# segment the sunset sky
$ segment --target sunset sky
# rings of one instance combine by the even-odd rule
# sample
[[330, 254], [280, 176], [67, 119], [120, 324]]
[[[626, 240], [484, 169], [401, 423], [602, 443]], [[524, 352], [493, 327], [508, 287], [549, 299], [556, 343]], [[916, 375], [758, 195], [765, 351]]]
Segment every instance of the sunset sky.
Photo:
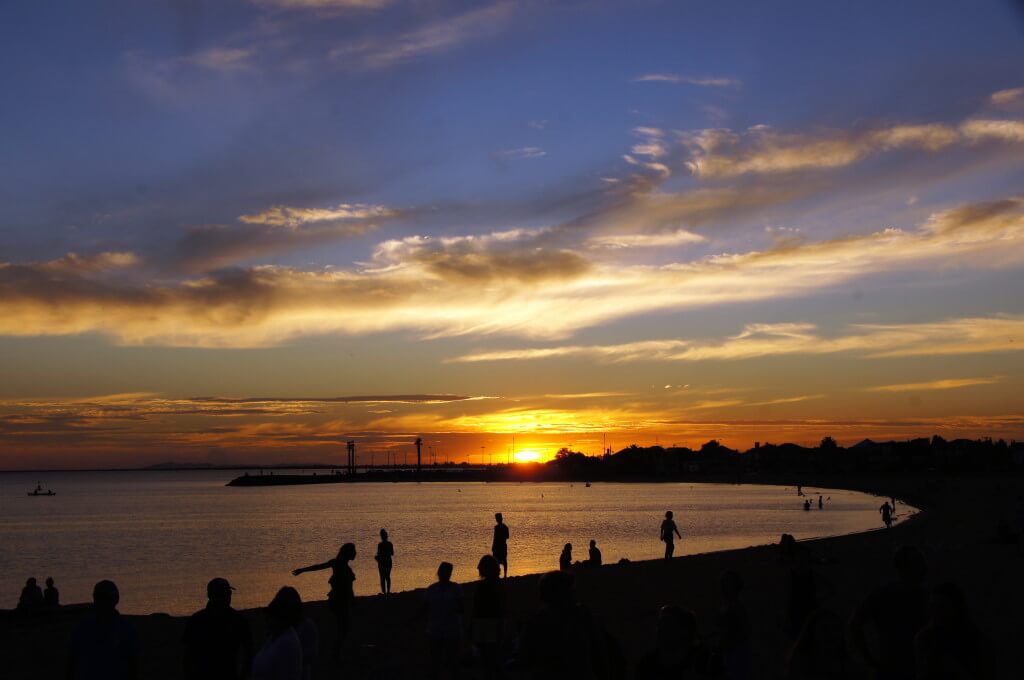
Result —
[[563, 445], [589, 453], [634, 443], [698, 445], [712, 437], [744, 449], [759, 441], [970, 436], [1024, 438], [1024, 13], [1015, 2], [811, 2], [324, 0], [110, 1], [8, 4], [3, 10], [0, 127], [0, 469], [147, 465], [167, 460], [221, 463], [343, 461], [345, 440], [356, 439], [361, 463], [409, 453], [417, 435], [450, 460], [505, 460], [512, 451], [546, 457]]

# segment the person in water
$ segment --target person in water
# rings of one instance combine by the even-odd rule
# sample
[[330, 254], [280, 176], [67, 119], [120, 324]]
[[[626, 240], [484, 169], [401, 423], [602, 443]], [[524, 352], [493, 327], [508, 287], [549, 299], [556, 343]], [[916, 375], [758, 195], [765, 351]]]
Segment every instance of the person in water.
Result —
[[503, 516], [500, 512], [495, 514], [496, 524], [494, 528], [492, 544], [492, 554], [502, 568], [503, 566], [504, 577], [508, 576], [508, 550], [507, 543], [509, 539], [509, 531], [508, 526], [503, 523]]
[[378, 543], [377, 552], [374, 558], [377, 563], [381, 587], [381, 592], [386, 595], [391, 593], [391, 573], [393, 564], [394, 548], [393, 544], [388, 539], [388, 533], [383, 527], [380, 531], [381, 541]]
[[340, 659], [343, 647], [348, 634], [350, 609], [354, 596], [353, 586], [356, 576], [348, 563], [356, 558], [356, 546], [352, 543], [345, 543], [340, 548], [335, 558], [326, 562], [296, 569], [292, 573], [297, 576], [303, 573], [328, 569], [332, 569], [332, 574], [329, 580], [330, 588], [328, 595], [328, 607], [335, 619], [337, 627], [337, 633], [334, 654], [335, 661]]
[[671, 559], [674, 552], [674, 538], [678, 536], [681, 540], [681, 535], [674, 521], [672, 511], [665, 512], [665, 518], [661, 525], [660, 534], [661, 532], [661, 539], [665, 544], [665, 559]]
[[821, 495], [819, 495], [818, 502], [818, 508], [819, 510], [823, 509], [823, 499]]

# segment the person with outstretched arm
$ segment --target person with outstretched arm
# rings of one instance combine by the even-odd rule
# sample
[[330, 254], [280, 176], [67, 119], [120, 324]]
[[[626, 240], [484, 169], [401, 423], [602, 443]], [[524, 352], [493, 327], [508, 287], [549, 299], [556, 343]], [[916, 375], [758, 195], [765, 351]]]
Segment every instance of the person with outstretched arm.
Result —
[[330, 588], [328, 595], [328, 607], [335, 619], [337, 627], [337, 633], [334, 654], [335, 661], [340, 659], [349, 628], [349, 617], [351, 605], [354, 599], [354, 583], [356, 576], [348, 563], [356, 558], [356, 546], [352, 543], [345, 543], [340, 548], [336, 558], [322, 563], [296, 569], [292, 573], [296, 576], [307, 572], [331, 569], [332, 574], [329, 580]]

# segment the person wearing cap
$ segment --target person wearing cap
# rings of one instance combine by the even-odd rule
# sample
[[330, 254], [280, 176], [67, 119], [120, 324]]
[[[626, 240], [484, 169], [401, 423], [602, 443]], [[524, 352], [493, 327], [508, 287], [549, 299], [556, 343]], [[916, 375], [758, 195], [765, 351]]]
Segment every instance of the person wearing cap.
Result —
[[93, 587], [93, 610], [79, 621], [71, 636], [66, 677], [70, 680], [137, 680], [139, 676], [139, 646], [138, 637], [134, 629], [116, 609], [119, 599], [118, 587], [111, 581], [103, 579]]
[[207, 585], [208, 602], [205, 608], [192, 615], [186, 624], [183, 636], [183, 665], [185, 680], [239, 680], [249, 677], [253, 648], [251, 631], [248, 623], [238, 611], [231, 607], [232, 593], [234, 589], [226, 579], [218, 577], [211, 580]]

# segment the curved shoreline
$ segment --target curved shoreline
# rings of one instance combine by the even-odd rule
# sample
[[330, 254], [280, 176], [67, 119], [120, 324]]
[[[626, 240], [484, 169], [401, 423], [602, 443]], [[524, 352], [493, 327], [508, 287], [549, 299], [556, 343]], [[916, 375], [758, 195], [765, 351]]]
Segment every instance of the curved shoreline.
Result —
[[[835, 588], [824, 604], [845, 617], [871, 589], [891, 579], [889, 557], [898, 543], [913, 543], [924, 549], [932, 570], [931, 583], [952, 579], [964, 587], [979, 625], [997, 648], [1015, 650], [1020, 643], [1019, 612], [1024, 610], [1024, 593], [1017, 573], [1024, 564], [1015, 547], [986, 542], [994, 526], [992, 498], [1012, 498], [1024, 489], [1020, 479], [925, 477], [837, 477], [814, 475], [771, 475], [742, 482], [842, 489], [889, 497], [893, 495], [919, 509], [915, 516], [886, 531], [868, 531], [806, 540], [814, 553], [823, 559], [818, 573]], [[697, 613], [703, 634], [712, 630], [717, 609], [717, 577], [723, 570], [738, 570], [746, 582], [744, 597], [756, 631], [755, 657], [763, 678], [777, 677], [785, 644], [780, 625], [782, 575], [773, 545], [690, 555], [670, 561], [646, 560], [576, 572], [577, 595], [619, 640], [630, 666], [648, 648], [658, 606], [668, 603], [684, 605]], [[393, 677], [419, 677], [426, 654], [420, 622], [414, 618], [422, 600], [421, 589], [391, 595], [358, 597], [354, 606], [352, 646], [368, 665], [401, 662], [405, 673]], [[78, 613], [68, 611], [68, 615], [24, 626], [7, 626], [0, 661], [16, 677], [33, 672], [38, 677], [57, 677], [64, 641]], [[142, 677], [157, 679], [177, 677], [180, 661], [178, 645], [185, 617], [151, 615], [127, 617], [138, 628], [144, 648]], [[537, 574], [508, 578], [509, 620], [524, 621], [537, 609]], [[308, 612], [327, 636], [334, 629], [323, 600], [308, 604]], [[245, 610], [258, 641], [262, 637], [262, 619], [259, 610]], [[1015, 666], [1004, 662], [999, 677], [1015, 677]], [[330, 666], [321, 658], [316, 677], [328, 677]], [[690, 481], [735, 483], [735, 479], [702, 479]], [[466, 583], [466, 595], [471, 598], [474, 584]], [[40, 673], [40, 658], [50, 671]]]

